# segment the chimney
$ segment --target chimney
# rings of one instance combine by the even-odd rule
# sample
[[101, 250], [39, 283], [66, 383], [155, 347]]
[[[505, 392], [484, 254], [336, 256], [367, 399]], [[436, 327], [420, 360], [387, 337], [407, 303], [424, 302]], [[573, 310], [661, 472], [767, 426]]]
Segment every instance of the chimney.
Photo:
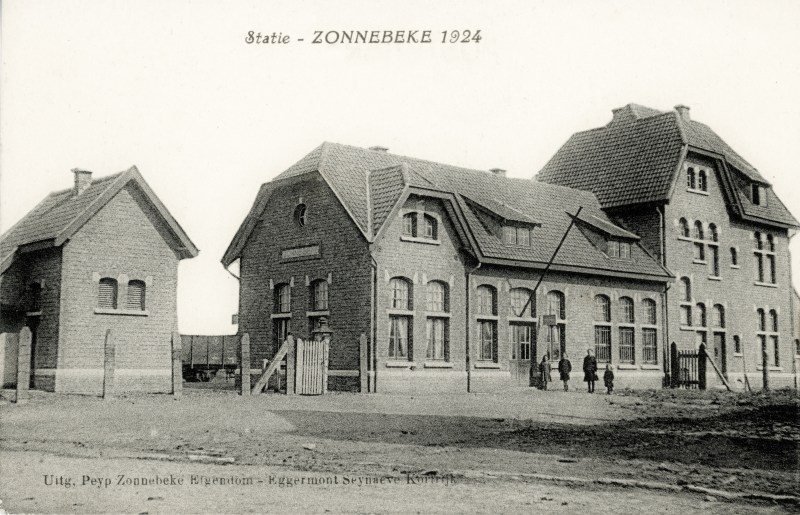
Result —
[[497, 168], [493, 168], [489, 170], [494, 176], [506, 178], [506, 170], [504, 169]]
[[685, 121], [689, 121], [691, 120], [690, 115], [690, 108], [687, 106], [680, 104], [675, 106], [675, 109], [681, 118], [681, 119]]
[[71, 169], [74, 174], [74, 187], [73, 192], [75, 196], [80, 195], [84, 191], [91, 185], [92, 179], [91, 180], [92, 172], [90, 171], [77, 168]]
[[387, 147], [379, 146], [371, 146], [373, 147], [369, 147], [369, 150], [386, 153], [388, 152], [388, 148]]

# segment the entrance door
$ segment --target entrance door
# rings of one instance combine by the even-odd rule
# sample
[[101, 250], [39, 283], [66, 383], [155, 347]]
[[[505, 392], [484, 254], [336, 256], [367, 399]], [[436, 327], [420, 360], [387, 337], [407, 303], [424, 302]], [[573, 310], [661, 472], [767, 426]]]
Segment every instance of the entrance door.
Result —
[[722, 374], [727, 379], [726, 355], [725, 342], [725, 333], [715, 332], [714, 334], [713, 349], [713, 358], [715, 363]]
[[37, 347], [37, 337], [39, 321], [39, 316], [29, 316], [27, 319], [27, 324], [31, 332], [31, 336], [29, 380], [29, 388], [35, 388], [36, 357]]
[[531, 360], [531, 356], [536, 356], [536, 337], [535, 324], [513, 323], [510, 326], [510, 333], [511, 357], [509, 366], [512, 380], [513, 383], [525, 386], [530, 386]]

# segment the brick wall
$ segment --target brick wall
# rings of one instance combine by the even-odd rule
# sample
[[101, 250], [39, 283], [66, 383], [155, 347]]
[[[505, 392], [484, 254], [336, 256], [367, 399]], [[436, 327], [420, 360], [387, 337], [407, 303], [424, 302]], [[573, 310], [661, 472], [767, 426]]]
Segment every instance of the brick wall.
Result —
[[[335, 371], [359, 371], [359, 337], [363, 333], [370, 337], [370, 283], [372, 272], [368, 244], [332, 191], [318, 174], [312, 174], [282, 183], [272, 193], [259, 223], [243, 249], [240, 265], [240, 289], [239, 332], [250, 334], [252, 368], [260, 368], [263, 360], [273, 357], [280, 344], [276, 339], [276, 322], [270, 316], [277, 312], [274, 285], [291, 284], [291, 330], [296, 337], [309, 338], [310, 287], [306, 281], [329, 280], [329, 326], [332, 331], [329, 388], [334, 389], [352, 389], [358, 387], [358, 376], [337, 376]], [[319, 246], [319, 255], [288, 257], [283, 254], [284, 250]], [[300, 227], [293, 214], [299, 204], [306, 204], [306, 226]]]
[[[171, 392], [171, 332], [177, 330], [176, 294], [178, 257], [167, 242], [168, 235], [159, 217], [148, 204], [136, 186], [129, 184], [77, 232], [63, 247], [63, 284], [61, 306], [60, 348], [56, 386], [57, 392], [96, 393], [102, 392], [105, 333], [110, 328], [116, 347], [116, 384], [118, 389], [157, 392]], [[127, 281], [138, 280], [146, 282], [146, 316], [96, 313], [98, 282], [103, 277], [118, 279], [118, 308], [125, 308]]]

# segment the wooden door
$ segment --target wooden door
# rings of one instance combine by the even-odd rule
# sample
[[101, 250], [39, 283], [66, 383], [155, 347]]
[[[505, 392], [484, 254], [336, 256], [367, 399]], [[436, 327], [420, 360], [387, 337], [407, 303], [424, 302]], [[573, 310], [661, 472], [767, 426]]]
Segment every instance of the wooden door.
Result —
[[536, 337], [535, 324], [527, 323], [511, 323], [509, 329], [510, 335], [509, 340], [511, 347], [509, 368], [511, 374], [512, 382], [519, 385], [530, 386], [531, 362], [531, 357], [536, 355]]

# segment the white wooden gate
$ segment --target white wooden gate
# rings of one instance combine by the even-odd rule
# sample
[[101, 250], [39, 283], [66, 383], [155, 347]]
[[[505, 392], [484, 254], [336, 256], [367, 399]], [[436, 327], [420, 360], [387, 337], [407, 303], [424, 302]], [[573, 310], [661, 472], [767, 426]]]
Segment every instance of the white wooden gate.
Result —
[[325, 394], [327, 389], [329, 341], [304, 341], [298, 338], [296, 352], [295, 393], [303, 395], [318, 395]]

